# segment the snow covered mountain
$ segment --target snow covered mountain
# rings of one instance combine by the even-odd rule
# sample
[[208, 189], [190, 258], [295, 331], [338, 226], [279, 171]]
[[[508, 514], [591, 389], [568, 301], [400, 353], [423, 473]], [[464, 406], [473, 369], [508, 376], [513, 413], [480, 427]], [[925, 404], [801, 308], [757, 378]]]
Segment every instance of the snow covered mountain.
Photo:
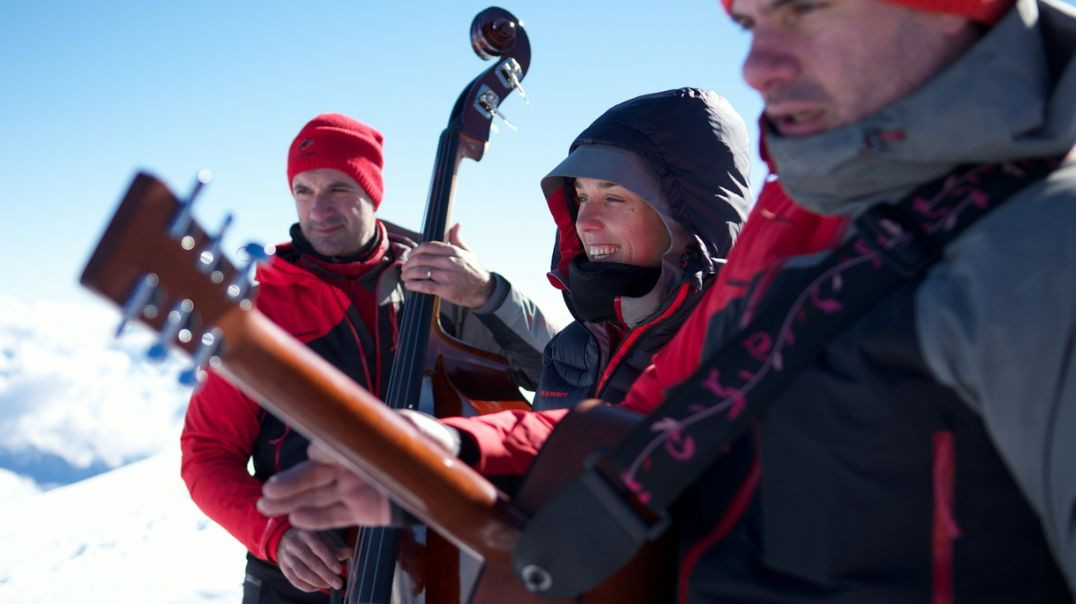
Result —
[[144, 360], [153, 335], [135, 325], [119, 341], [112, 337], [119, 314], [100, 303], [39, 303], [32, 306], [0, 293], [0, 544], [0, 602], [239, 602], [244, 561], [242, 547], [193, 506], [178, 475], [178, 436], [190, 390], [177, 384], [176, 377], [187, 361], [177, 356], [157, 365]]
[[241, 600], [245, 548], [201, 513], [191, 502], [178, 475], [179, 457], [176, 447], [145, 460], [69, 485], [0, 506], [0, 594], [0, 602], [25, 604], [55, 602], [146, 604], [150, 603], [191, 604], [206, 602], [237, 603]]

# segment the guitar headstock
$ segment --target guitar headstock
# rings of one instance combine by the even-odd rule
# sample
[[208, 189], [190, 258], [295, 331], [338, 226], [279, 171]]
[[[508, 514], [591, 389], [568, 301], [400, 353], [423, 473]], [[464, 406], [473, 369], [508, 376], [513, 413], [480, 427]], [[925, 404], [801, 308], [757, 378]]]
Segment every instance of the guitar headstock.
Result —
[[454, 128], [463, 136], [471, 139], [466, 156], [476, 161], [480, 160], [489, 137], [493, 117], [498, 116], [511, 126], [510, 122], [499, 111], [500, 104], [514, 91], [526, 97], [521, 83], [528, 70], [531, 58], [529, 39], [521, 21], [508, 11], [498, 7], [490, 7], [477, 14], [471, 23], [471, 36], [472, 46], [477, 55], [485, 60], [494, 59], [498, 62], [487, 69], [471, 82], [458, 98], [451, 114], [449, 128]]
[[[188, 199], [180, 200], [159, 180], [145, 173], [136, 175], [81, 275], [80, 283], [120, 307], [123, 315], [117, 335], [129, 320], [138, 321], [159, 332], [158, 342], [146, 353], [152, 358], [162, 358], [170, 346], [178, 347], [194, 357], [194, 367], [180, 378], [186, 384], [200, 379], [201, 367], [218, 355], [224, 340], [215, 326], [221, 316], [230, 311], [250, 308], [249, 266], [238, 268], [222, 253], [221, 244], [224, 232], [231, 221], [230, 215], [217, 233], [211, 234], [194, 220], [191, 209], [198, 192], [208, 180], [208, 173], [202, 172]], [[262, 259], [261, 246], [247, 246], [252, 261]]]

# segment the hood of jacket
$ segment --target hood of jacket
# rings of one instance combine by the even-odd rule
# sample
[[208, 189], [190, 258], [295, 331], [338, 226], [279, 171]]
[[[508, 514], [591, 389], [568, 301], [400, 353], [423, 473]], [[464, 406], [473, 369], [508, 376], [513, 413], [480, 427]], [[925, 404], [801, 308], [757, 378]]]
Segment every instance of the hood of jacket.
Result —
[[[557, 238], [549, 277], [554, 286], [570, 292], [569, 263], [584, 250], [574, 225], [577, 207], [571, 180], [582, 176], [616, 182], [642, 197], [660, 215], [671, 236], [671, 245], [664, 255], [657, 285], [639, 298], [622, 298], [619, 305], [624, 323], [631, 328], [660, 313], [683, 282], [700, 292], [706, 279], [717, 272], [733, 243], [750, 206], [750, 143], [743, 120], [727, 100], [712, 91], [693, 88], [681, 88], [641, 96], [619, 104], [606, 111], [572, 142], [568, 157], [542, 180], [542, 188], [557, 226]], [[564, 297], [574, 314], [569, 294]]]
[[837, 129], [806, 137], [783, 137], [764, 127], [765, 148], [778, 167], [783, 186], [800, 205], [819, 214], [856, 214], [875, 202], [899, 199], [919, 184], [941, 177], [961, 164], [998, 162], [1015, 159], [1064, 155], [1076, 141], [1076, 63], [1072, 59], [1076, 45], [1076, 8], [1055, 0], [1018, 0], [1015, 10], [987, 32], [959, 58], [918, 89], [872, 115]]

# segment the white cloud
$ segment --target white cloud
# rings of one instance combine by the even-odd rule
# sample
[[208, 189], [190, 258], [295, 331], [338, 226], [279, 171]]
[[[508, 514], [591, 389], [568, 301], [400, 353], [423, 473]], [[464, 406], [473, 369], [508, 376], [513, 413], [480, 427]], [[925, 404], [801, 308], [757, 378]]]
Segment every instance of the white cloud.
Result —
[[176, 355], [160, 365], [144, 361], [144, 352], [152, 342], [152, 334], [136, 325], [129, 329], [130, 333], [117, 340], [111, 336], [118, 321], [118, 313], [102, 305], [45, 302], [31, 306], [0, 294], [0, 449], [11, 455], [50, 456], [63, 460], [73, 468], [116, 467], [175, 446], [190, 389], [179, 386], [176, 377], [187, 362]]

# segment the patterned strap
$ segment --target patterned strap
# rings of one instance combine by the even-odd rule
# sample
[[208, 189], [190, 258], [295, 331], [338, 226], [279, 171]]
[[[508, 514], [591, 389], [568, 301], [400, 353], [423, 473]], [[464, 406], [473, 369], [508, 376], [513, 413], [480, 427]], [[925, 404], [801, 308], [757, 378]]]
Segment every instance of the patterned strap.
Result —
[[619, 445], [596, 462], [597, 469], [608, 478], [618, 477], [636, 497], [634, 502], [657, 517], [765, 410], [800, 370], [810, 364], [832, 339], [903, 281], [917, 277], [939, 258], [943, 248], [966, 228], [1028, 184], [1046, 176], [1061, 163], [1057, 158], [965, 167], [921, 187], [896, 204], [875, 204], [855, 221], [856, 234], [816, 266], [798, 270], [800, 274], [784, 282], [789, 286], [766, 292], [763, 309], [709, 359]]

